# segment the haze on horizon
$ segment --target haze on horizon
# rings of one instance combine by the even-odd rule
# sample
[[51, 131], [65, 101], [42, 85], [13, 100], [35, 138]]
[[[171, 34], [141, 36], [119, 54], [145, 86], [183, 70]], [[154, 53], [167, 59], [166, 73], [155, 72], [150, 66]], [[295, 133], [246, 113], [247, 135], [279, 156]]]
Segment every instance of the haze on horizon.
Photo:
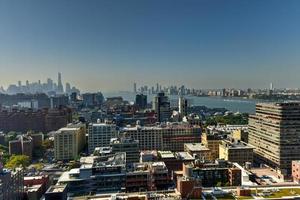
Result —
[[231, 0], [227, 1], [219, 0], [151, 0], [130, 0], [126, 1], [120, 0], [101, 1], [95, 0], [86, 1], [48, 0], [44, 1], [34, 0], [2, 0], [0, 4], [0, 85], [5, 87], [20, 80], [24, 83], [27, 80], [31, 81], [44, 80], [48, 77], [56, 80], [57, 72], [62, 72], [64, 82], [69, 82], [84, 91], [94, 91], [99, 90], [106, 91], [131, 90], [134, 81], [139, 85], [153, 85], [158, 82], [164, 85], [177, 85], [184, 84], [189, 87], [200, 88], [221, 88], [225, 87], [246, 88], [267, 88], [270, 82], [274, 83], [275, 87], [286, 87], [295, 88], [300, 87], [300, 1], [294, 0], [242, 0]]

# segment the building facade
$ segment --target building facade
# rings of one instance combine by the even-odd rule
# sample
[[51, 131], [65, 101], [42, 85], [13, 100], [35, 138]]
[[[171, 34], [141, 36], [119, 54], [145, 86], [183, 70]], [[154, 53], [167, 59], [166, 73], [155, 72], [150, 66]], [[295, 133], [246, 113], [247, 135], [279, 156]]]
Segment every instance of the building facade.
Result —
[[208, 133], [203, 133], [201, 136], [201, 141], [206, 147], [210, 149], [211, 153], [211, 159], [214, 160], [219, 158], [219, 145], [222, 140], [222, 136], [218, 134]]
[[157, 116], [157, 121], [160, 122], [168, 122], [170, 118], [171, 114], [170, 106], [170, 102], [167, 96], [162, 92], [160, 93], [158, 93], [158, 95], [154, 97], [153, 104], [153, 110], [156, 112]]
[[112, 150], [112, 153], [125, 152], [126, 152], [126, 162], [127, 164], [131, 164], [137, 162], [139, 162], [140, 153], [139, 150], [139, 143], [138, 141], [128, 137], [123, 137], [115, 138], [111, 139], [110, 145]]
[[194, 178], [204, 187], [212, 187], [217, 185], [218, 184], [224, 186], [237, 186], [241, 185], [241, 170], [233, 163], [227, 161], [221, 160], [217, 160], [214, 162], [202, 162], [196, 161], [193, 163], [191, 163], [183, 165], [183, 173], [185, 176]]
[[141, 109], [145, 109], [147, 106], [147, 95], [141, 94], [137, 94], [135, 99], [135, 103], [137, 107]]
[[76, 158], [82, 149], [83, 149], [86, 142], [85, 136], [86, 132], [85, 125], [83, 124], [79, 124], [75, 125], [71, 124], [66, 127], [60, 129], [55, 133], [54, 138], [54, 156], [56, 160], [69, 160], [76, 159]]
[[116, 125], [112, 124], [100, 123], [90, 123], [88, 129], [88, 150], [90, 154], [93, 153], [96, 147], [105, 147], [110, 145], [110, 142], [111, 138], [116, 138], [118, 134], [117, 130], [116, 129]]
[[58, 181], [58, 185], [68, 185], [68, 192], [73, 195], [77, 196], [80, 195], [84, 195], [92, 193], [104, 193], [125, 191], [126, 169], [126, 157], [125, 153], [118, 153], [116, 154], [107, 156], [95, 157], [86, 157], [81, 159], [85, 159], [85, 163], [82, 163], [81, 167], [73, 169], [62, 174]]
[[254, 115], [250, 115], [249, 120], [249, 143], [255, 147], [254, 151], [256, 160], [260, 163], [264, 163], [276, 169], [282, 176], [287, 176], [291, 175], [291, 165], [293, 160], [300, 160], [300, 102], [287, 102], [285, 103], [261, 103], [256, 105], [256, 112]]
[[6, 169], [5, 170], [0, 162], [0, 200], [17, 200], [22, 199], [23, 193], [24, 192], [23, 185], [23, 176], [24, 178], [23, 170], [21, 169], [16, 169], [13, 171]]
[[201, 126], [192, 126], [187, 124], [179, 123], [168, 123], [170, 124], [155, 126], [139, 126], [128, 128], [123, 129], [127, 134], [129, 136], [139, 141], [140, 150], [153, 150], [174, 151], [184, 151], [184, 143], [194, 143], [201, 142]]
[[55, 131], [65, 126], [72, 121], [72, 111], [67, 108], [57, 108], [53, 109], [46, 109], [34, 111], [32, 110], [23, 110], [13, 109], [12, 111], [4, 110], [0, 110], [0, 129], [6, 132], [13, 131], [22, 132], [26, 132], [30, 130], [38, 132], [42, 132]]
[[254, 148], [243, 142], [234, 140], [223, 140], [219, 145], [219, 159], [223, 159], [231, 162], [235, 162], [241, 165], [246, 165], [244, 164], [248, 162], [252, 163], [253, 161], [253, 150]]

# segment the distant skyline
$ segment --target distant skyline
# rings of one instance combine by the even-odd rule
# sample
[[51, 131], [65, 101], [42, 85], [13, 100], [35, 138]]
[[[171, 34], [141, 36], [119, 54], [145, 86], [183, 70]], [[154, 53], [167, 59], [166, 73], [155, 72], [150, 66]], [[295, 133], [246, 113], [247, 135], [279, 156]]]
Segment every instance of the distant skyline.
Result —
[[94, 0], [85, 1], [49, 0], [42, 1], [36, 0], [2, 0], [0, 4], [0, 86], [6, 87], [10, 84], [17, 84], [18, 79], [25, 83], [26, 79], [32, 82], [39, 80], [44, 81], [49, 77], [55, 80], [58, 72], [62, 72], [63, 82], [69, 82], [83, 91], [108, 91], [132, 90], [134, 81], [139, 85], [153, 85], [158, 82], [163, 85], [179, 85], [183, 84], [191, 88], [268, 88], [271, 82], [277, 87], [300, 88], [300, 1], [294, 0], [180, 0], [142, 0], [112, 0], [108, 1]]

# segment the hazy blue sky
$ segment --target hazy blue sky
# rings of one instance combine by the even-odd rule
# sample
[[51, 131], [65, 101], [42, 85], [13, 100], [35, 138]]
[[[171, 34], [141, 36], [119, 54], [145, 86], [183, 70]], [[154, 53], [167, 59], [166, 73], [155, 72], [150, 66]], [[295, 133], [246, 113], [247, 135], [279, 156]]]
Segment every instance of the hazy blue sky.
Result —
[[61, 71], [64, 79], [84, 90], [122, 90], [131, 89], [135, 80], [139, 85], [160, 83], [168, 85], [173, 84], [184, 84], [191, 87], [200, 88], [211, 88], [234, 87], [238, 88], [255, 87], [268, 87], [269, 83], [273, 81], [275, 87], [300, 87], [300, 1], [282, 0], [221, 0], [217, 1], [211, 0], [107, 0], [46, 0], [0, 0], [0, 84], [5, 86], [18, 80], [43, 81], [48, 77], [56, 78], [57, 72]]

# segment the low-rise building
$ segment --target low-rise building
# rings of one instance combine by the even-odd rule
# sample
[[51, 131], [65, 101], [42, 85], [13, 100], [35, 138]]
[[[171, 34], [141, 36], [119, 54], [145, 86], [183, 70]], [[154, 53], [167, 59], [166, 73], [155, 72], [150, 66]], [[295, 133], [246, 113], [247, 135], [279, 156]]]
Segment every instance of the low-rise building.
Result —
[[195, 160], [193, 156], [186, 152], [180, 152], [162, 151], [158, 151], [158, 161], [164, 162], [169, 170], [170, 175], [173, 171], [183, 170], [182, 169], [182, 165], [185, 164], [192, 162]]
[[184, 151], [188, 152], [189, 154], [198, 159], [205, 160], [212, 160], [211, 152], [209, 148], [208, 147], [201, 143], [188, 143], [184, 144]]
[[9, 154], [12, 155], [25, 155], [29, 157], [31, 160], [32, 156], [33, 146], [33, 141], [31, 137], [29, 136], [23, 135], [17, 140], [9, 141]]
[[300, 183], [300, 161], [298, 160], [296, 161], [292, 161], [292, 177], [294, 182], [299, 183]]
[[236, 129], [238, 130], [233, 130], [231, 134], [232, 138], [236, 140], [242, 141], [246, 143], [248, 143], [248, 133], [249, 135], [248, 129]]
[[204, 162], [197, 160], [195, 162], [188, 164], [184, 164], [183, 167], [183, 174], [185, 174], [185, 176], [195, 178], [195, 180], [199, 182], [201, 186], [206, 187], [210, 187], [218, 185], [223, 186], [237, 186], [241, 185], [241, 170], [233, 163], [223, 160], [217, 160], [214, 162]]
[[157, 161], [157, 157], [158, 157], [157, 151], [153, 150], [152, 151], [148, 150], [144, 150], [146, 151], [141, 151], [140, 154], [140, 162], [152, 162]]
[[150, 162], [148, 163], [136, 163], [133, 165], [133, 169], [127, 172], [126, 175], [126, 191], [129, 192], [149, 191], [158, 190], [167, 190], [171, 183], [171, 179], [168, 172], [168, 168], [166, 166], [164, 162]]
[[40, 200], [43, 194], [42, 187], [43, 186], [39, 184], [39, 185], [26, 186], [24, 187], [25, 189], [25, 195], [26, 199], [33, 200]]
[[129, 137], [124, 136], [122, 137], [116, 138], [112, 138], [110, 144], [110, 145], [112, 149], [112, 153], [122, 152], [126, 152], [126, 162], [127, 164], [131, 164], [135, 162], [139, 162], [139, 158], [140, 154], [139, 149], [139, 141], [133, 139]]
[[87, 194], [94, 193], [103, 193], [125, 191], [126, 162], [126, 153], [117, 153], [112, 156], [98, 156], [82, 157], [81, 160], [82, 164], [80, 168], [75, 168], [62, 174], [58, 181], [58, 185], [68, 185], [68, 192], [74, 196]]
[[253, 147], [243, 142], [235, 140], [224, 140], [220, 143], [219, 148], [219, 158], [222, 159], [227, 160], [231, 162], [236, 162], [240, 164], [241, 165], [243, 165], [248, 162], [252, 163], [253, 161]]
[[180, 193], [182, 198], [187, 199], [201, 199], [202, 192], [202, 188], [199, 183], [196, 179], [192, 177], [188, 177], [187, 174], [183, 174], [183, 176], [178, 178], [176, 184], [176, 190]]
[[205, 145], [206, 147], [210, 149], [211, 153], [211, 160], [214, 160], [219, 158], [219, 145], [223, 138], [221, 134], [213, 133], [203, 133], [201, 137], [201, 143]]
[[46, 191], [45, 196], [45, 200], [66, 200], [67, 198], [67, 185], [52, 185], [54, 186], [50, 186], [48, 190]]
[[46, 191], [49, 186], [49, 176], [47, 175], [42, 175], [40, 176], [28, 176], [24, 177], [24, 190], [27, 197], [31, 200], [39, 200]]

